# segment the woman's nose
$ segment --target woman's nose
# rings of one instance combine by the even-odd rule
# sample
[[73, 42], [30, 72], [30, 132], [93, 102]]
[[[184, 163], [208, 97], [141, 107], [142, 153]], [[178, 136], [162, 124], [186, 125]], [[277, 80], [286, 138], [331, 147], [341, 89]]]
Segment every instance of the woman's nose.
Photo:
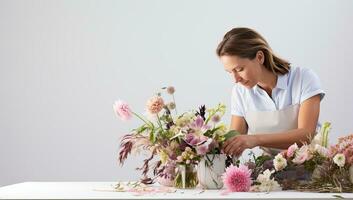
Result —
[[236, 73], [233, 73], [234, 78], [236, 83], [237, 83], [243, 79]]

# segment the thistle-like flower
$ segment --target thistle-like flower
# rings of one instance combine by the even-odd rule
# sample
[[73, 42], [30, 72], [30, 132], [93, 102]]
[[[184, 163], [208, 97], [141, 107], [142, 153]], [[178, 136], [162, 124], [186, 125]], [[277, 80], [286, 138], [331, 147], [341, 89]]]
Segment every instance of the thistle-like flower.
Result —
[[168, 88], [167, 86], [167, 93], [172, 95], [173, 94], [175, 93], [175, 88], [173, 86], [169, 86]]

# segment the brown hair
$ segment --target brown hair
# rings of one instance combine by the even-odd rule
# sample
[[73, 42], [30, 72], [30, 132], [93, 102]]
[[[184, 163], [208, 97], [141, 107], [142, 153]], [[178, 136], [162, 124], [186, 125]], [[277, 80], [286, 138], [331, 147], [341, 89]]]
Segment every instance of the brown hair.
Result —
[[264, 65], [267, 69], [275, 74], [280, 74], [282, 75], [288, 73], [290, 68], [290, 63], [287, 61], [275, 55], [266, 40], [258, 33], [254, 30], [247, 28], [240, 27], [238, 28], [234, 28], [225, 34], [223, 39], [218, 46], [216, 52], [219, 57], [226, 55], [231, 56], [238, 56], [242, 58], [254, 59], [258, 51], [262, 51], [264, 54]]

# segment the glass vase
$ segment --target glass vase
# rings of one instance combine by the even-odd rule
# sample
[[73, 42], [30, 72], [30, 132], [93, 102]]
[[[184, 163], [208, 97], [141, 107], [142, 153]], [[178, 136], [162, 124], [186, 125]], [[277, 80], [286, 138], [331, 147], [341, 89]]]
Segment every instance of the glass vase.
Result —
[[196, 187], [198, 183], [198, 180], [196, 166], [193, 164], [178, 164], [176, 170], [176, 176], [174, 182], [174, 187], [182, 189], [191, 189]]

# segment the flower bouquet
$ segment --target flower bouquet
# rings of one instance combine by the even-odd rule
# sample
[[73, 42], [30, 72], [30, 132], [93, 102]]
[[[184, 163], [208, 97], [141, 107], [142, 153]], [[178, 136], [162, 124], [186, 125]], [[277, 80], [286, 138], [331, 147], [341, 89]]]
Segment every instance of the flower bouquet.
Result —
[[[149, 158], [145, 159], [142, 167], [137, 169], [142, 170], [143, 177], [141, 182], [147, 184], [151, 184], [157, 179], [160, 184], [170, 186], [174, 186], [180, 188], [195, 188], [199, 181], [198, 175], [196, 171], [197, 164], [208, 154], [220, 154], [222, 145], [225, 140], [239, 133], [235, 131], [228, 131], [225, 125], [220, 121], [225, 112], [225, 106], [219, 103], [215, 108], [207, 109], [203, 104], [199, 109], [183, 113], [178, 116], [174, 95], [175, 91], [174, 87], [165, 87], [161, 89], [172, 97], [170, 102], [166, 103], [160, 92], [155, 95], [147, 101], [146, 106], [148, 117], [142, 116], [134, 112], [129, 105], [120, 100], [116, 102], [113, 107], [117, 116], [123, 120], [127, 120], [134, 116], [138, 118], [143, 122], [142, 125], [134, 129], [129, 133], [123, 136], [120, 144], [119, 159], [120, 165], [124, 163], [130, 153], [139, 152], [145, 149], [150, 154]], [[153, 174], [151, 178], [149, 177], [150, 167], [155, 155], [160, 157], [153, 163]], [[208, 160], [208, 165], [212, 164], [212, 160]]]
[[[249, 191], [266, 192], [283, 189], [284, 190], [293, 189], [301, 191], [332, 192], [353, 192], [353, 134], [345, 137], [339, 138], [338, 144], [328, 147], [328, 133], [330, 129], [330, 123], [324, 123], [321, 130], [309, 144], [304, 144], [300, 147], [296, 144], [291, 145], [288, 149], [278, 154], [273, 158], [267, 155], [262, 155], [240, 166], [230, 166], [223, 175], [224, 183], [229, 191]], [[239, 181], [234, 182], [235, 178]]]

